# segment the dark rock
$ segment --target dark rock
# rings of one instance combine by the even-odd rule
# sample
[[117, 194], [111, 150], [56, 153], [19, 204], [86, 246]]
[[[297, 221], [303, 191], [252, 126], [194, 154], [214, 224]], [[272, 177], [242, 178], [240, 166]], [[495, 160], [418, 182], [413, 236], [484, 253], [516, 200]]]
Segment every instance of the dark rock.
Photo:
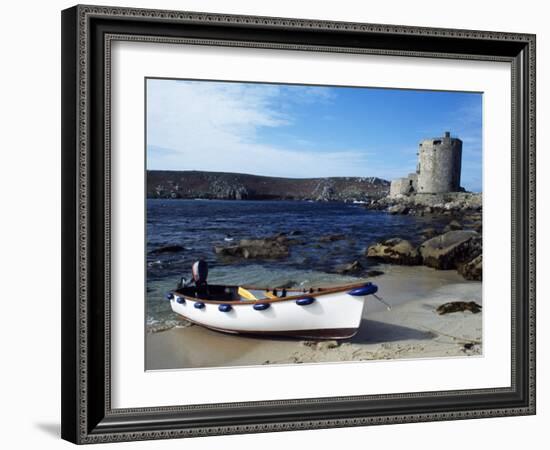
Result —
[[365, 274], [369, 277], [374, 277], [379, 276], [384, 274], [384, 272], [379, 270], [370, 270]]
[[356, 274], [364, 271], [364, 267], [362, 265], [359, 261], [356, 260], [346, 265], [337, 268], [336, 272], [342, 274]]
[[459, 266], [458, 271], [465, 279], [475, 281], [482, 281], [482, 255], [479, 255], [470, 261]]
[[459, 230], [463, 229], [463, 227], [458, 221], [454, 220], [453, 220], [444, 228], [444, 232]]
[[336, 241], [345, 239], [345, 235], [341, 234], [331, 234], [329, 235], [322, 236], [319, 238], [319, 242], [334, 242]]
[[184, 250], [185, 249], [183, 246], [179, 245], [168, 245], [161, 247], [157, 248], [150, 251], [149, 254], [156, 254], [173, 253], [180, 252]]
[[436, 229], [434, 228], [427, 228], [421, 231], [422, 235], [426, 238], [424, 239], [430, 239], [438, 235], [438, 233]]
[[388, 263], [407, 265], [416, 265], [421, 263], [420, 255], [417, 250], [409, 241], [398, 238], [391, 238], [368, 247], [367, 252], [367, 257], [378, 259]]
[[247, 259], [275, 259], [288, 257], [289, 253], [289, 248], [287, 244], [288, 240], [286, 236], [276, 235], [277, 236], [257, 239], [243, 239], [236, 245], [221, 247], [223, 246], [218, 246], [214, 247], [215, 253], [221, 256], [240, 257]]
[[474, 222], [470, 225], [470, 229], [471, 228], [479, 233], [483, 232], [482, 231], [482, 222], [480, 221], [476, 221], [478, 222]]
[[472, 230], [457, 230], [448, 232], [439, 236], [432, 238], [420, 245], [419, 249], [424, 265], [438, 269], [445, 270], [454, 269], [480, 255], [482, 251], [482, 245], [481, 236], [476, 232]]
[[289, 233], [290, 236], [296, 236], [304, 234], [301, 232], [303, 231], [298, 230], [294, 230]]
[[408, 214], [410, 210], [411, 209], [407, 206], [402, 204], [398, 204], [396, 205], [390, 206], [387, 211], [391, 214], [393, 215], [400, 214]]
[[305, 245], [310, 243], [303, 239], [288, 239], [290, 240], [286, 241], [287, 245]]
[[436, 310], [437, 313], [441, 315], [450, 313], [470, 311], [475, 314], [481, 312], [482, 306], [478, 304], [473, 301], [468, 302], [460, 301], [455, 301], [453, 302], [449, 302], [439, 306]]

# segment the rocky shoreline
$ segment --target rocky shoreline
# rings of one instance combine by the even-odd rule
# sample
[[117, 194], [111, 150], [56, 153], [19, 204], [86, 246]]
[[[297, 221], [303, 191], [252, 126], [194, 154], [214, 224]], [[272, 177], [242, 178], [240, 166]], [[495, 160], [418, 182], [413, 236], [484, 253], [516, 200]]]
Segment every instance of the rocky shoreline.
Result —
[[[466, 280], [482, 281], [482, 194], [460, 192], [456, 193], [434, 195], [420, 194], [394, 198], [385, 197], [360, 205], [354, 210], [360, 213], [362, 208], [379, 211], [384, 214], [415, 216], [416, 227], [409, 224], [400, 234], [399, 226], [390, 226], [382, 232], [371, 238], [359, 237], [354, 234], [333, 232], [329, 234], [316, 234], [297, 228], [269, 235], [240, 233], [240, 239], [234, 239], [230, 236], [210, 243], [210, 250], [223, 266], [256, 261], [277, 262], [287, 267], [289, 263], [304, 264], [322, 272], [357, 277], [375, 277], [383, 274], [378, 263], [413, 266], [421, 265], [438, 270], [455, 270]], [[189, 250], [178, 241], [149, 250], [149, 255], [156, 258], [184, 253]], [[366, 218], [361, 226], [369, 226]]]
[[[402, 214], [448, 216], [447, 224], [441, 228], [425, 228], [421, 233], [420, 244], [415, 244], [405, 237], [396, 236], [373, 243], [367, 243], [366, 251], [348, 263], [334, 268], [335, 273], [359, 276], [379, 276], [381, 271], [373, 270], [367, 271], [360, 258], [390, 264], [416, 266], [423, 265], [439, 270], [455, 270], [467, 280], [482, 281], [482, 229], [481, 194], [455, 193], [454, 194], [406, 197], [394, 199], [387, 198], [369, 203], [366, 207], [370, 209], [384, 206], [389, 214]], [[308, 244], [299, 238], [301, 233], [297, 230], [290, 233], [280, 233], [273, 236], [251, 239], [243, 239], [230, 245], [214, 247], [214, 252], [221, 258], [270, 259], [283, 259], [289, 256], [292, 246]], [[346, 239], [345, 235], [333, 234], [319, 237], [315, 245], [326, 244]], [[403, 209], [396, 213], [396, 207]]]
[[373, 210], [384, 210], [391, 214], [410, 214], [422, 216], [428, 214], [438, 214], [451, 215], [481, 212], [482, 208], [482, 193], [458, 192], [441, 194], [415, 194], [407, 195], [387, 196], [372, 200], [364, 206]]
[[455, 192], [443, 194], [420, 194], [389, 196], [373, 201], [366, 205], [367, 209], [384, 210], [391, 214], [406, 214], [423, 216], [428, 215], [442, 215], [449, 216], [453, 219], [441, 230], [430, 228], [423, 230], [425, 240], [417, 248], [407, 240], [398, 237], [382, 241], [369, 247], [367, 251], [367, 256], [389, 263], [409, 265], [424, 265], [440, 270], [457, 270], [466, 280], [482, 281], [482, 193]]
[[406, 265], [424, 265], [439, 270], [456, 270], [467, 280], [482, 281], [482, 239], [480, 234], [473, 230], [453, 230], [427, 240], [417, 247], [413, 246], [408, 240], [397, 238], [388, 239], [369, 246], [367, 253], [368, 257], [387, 263]]

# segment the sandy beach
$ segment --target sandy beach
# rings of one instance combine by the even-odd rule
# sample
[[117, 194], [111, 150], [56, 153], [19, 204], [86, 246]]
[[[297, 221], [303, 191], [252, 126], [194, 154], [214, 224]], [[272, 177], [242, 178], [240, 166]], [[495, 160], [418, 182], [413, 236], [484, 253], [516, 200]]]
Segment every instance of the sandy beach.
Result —
[[455, 301], [474, 301], [482, 306], [482, 282], [466, 281], [455, 271], [440, 271], [420, 266], [416, 267], [381, 265], [384, 274], [370, 280], [379, 286], [379, 294], [392, 305], [391, 312], [373, 298], [368, 299], [359, 331], [353, 338], [340, 341], [308, 341], [292, 339], [259, 338], [218, 333], [196, 325], [184, 325], [164, 331], [150, 332], [146, 334], [146, 370], [185, 368], [196, 368], [350, 361], [407, 358], [464, 357], [482, 355], [482, 314], [467, 311], [439, 315], [435, 310], [442, 304]]

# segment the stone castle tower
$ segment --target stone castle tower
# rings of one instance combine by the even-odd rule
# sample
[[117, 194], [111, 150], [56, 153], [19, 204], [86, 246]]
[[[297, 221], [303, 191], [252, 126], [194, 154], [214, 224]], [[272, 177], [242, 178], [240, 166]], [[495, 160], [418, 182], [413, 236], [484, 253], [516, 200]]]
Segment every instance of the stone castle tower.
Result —
[[390, 187], [390, 196], [407, 195], [414, 193], [425, 193], [434, 194], [461, 191], [460, 182], [461, 172], [462, 140], [450, 136], [450, 132], [445, 132], [444, 136], [421, 141], [419, 145], [418, 158], [416, 173], [411, 173], [406, 177], [393, 180]]

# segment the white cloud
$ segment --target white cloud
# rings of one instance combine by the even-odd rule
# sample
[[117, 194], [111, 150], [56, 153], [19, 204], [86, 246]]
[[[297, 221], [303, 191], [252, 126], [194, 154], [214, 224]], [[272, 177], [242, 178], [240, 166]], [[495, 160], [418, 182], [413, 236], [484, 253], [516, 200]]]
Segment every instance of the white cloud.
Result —
[[[293, 123], [289, 112], [285, 113], [275, 106], [282, 96], [286, 102], [313, 103], [331, 101], [332, 95], [329, 90], [306, 87], [293, 88], [291, 96], [282, 86], [229, 83], [196, 82], [165, 80], [148, 80], [147, 119], [148, 169], [195, 170], [225, 171], [291, 177], [364, 175], [367, 153], [361, 149], [356, 150], [338, 149], [326, 152], [280, 148], [260, 142], [257, 131], [264, 127], [283, 127]], [[297, 141], [297, 148], [304, 144]]]

